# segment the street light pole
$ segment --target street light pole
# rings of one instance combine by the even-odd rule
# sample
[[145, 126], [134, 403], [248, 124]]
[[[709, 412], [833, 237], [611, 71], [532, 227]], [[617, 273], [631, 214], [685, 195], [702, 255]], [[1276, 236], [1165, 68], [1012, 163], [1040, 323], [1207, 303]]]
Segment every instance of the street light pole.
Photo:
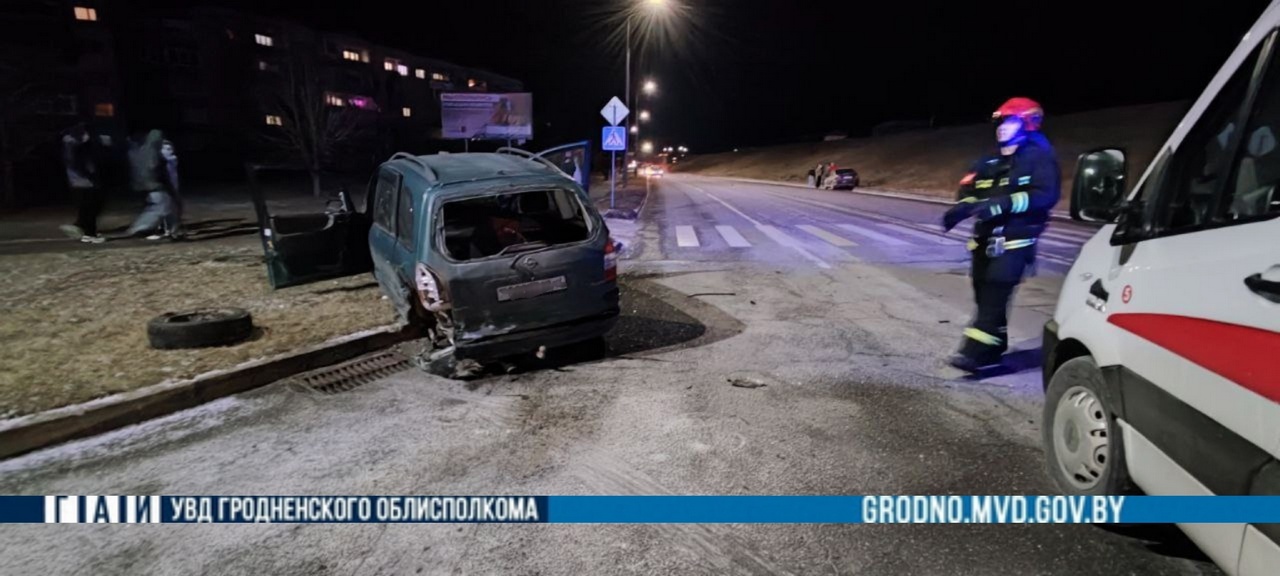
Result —
[[[625, 59], [625, 74], [624, 103], [629, 109], [631, 106], [631, 39], [632, 15], [626, 16]], [[627, 167], [629, 152], [631, 145], [631, 138], [628, 137], [623, 157], [623, 183], [625, 187], [627, 183], [629, 174]], [[628, 133], [633, 120], [629, 114], [627, 122]]]

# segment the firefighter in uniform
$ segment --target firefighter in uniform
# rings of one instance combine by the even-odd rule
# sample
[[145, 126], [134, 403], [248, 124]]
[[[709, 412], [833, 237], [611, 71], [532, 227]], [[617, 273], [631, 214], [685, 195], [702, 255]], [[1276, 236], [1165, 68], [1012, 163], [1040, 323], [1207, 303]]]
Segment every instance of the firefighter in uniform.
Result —
[[1034, 263], [1038, 240], [1060, 195], [1060, 170], [1053, 147], [1039, 131], [1043, 116], [1042, 107], [1028, 98], [1011, 98], [993, 114], [1000, 154], [981, 159], [961, 180], [957, 203], [944, 216], [943, 226], [948, 231], [967, 218], [974, 217], [973, 235], [967, 246], [972, 255], [971, 277], [978, 312], [965, 331], [961, 348], [950, 360], [950, 364], [965, 371], [976, 372], [999, 365], [1001, 357], [1007, 348], [1007, 318], [1010, 301], [1016, 287]]

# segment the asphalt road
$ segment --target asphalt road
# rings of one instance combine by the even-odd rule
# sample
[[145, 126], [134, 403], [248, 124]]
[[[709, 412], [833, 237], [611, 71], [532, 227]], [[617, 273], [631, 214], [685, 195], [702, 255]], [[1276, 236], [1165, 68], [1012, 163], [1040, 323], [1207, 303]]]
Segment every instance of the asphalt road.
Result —
[[[1039, 274], [1019, 291], [1011, 329], [1011, 373], [982, 380], [968, 379], [943, 364], [970, 312], [963, 235], [936, 230], [942, 206], [911, 201], [675, 175], [655, 187], [624, 268], [624, 315], [605, 359], [584, 361], [555, 350], [546, 363], [466, 382], [445, 380], [412, 368], [339, 394], [323, 394], [285, 382], [116, 433], [0, 463], [0, 494], [1050, 494], [1039, 445], [1041, 387], [1037, 370], [1038, 340], [1068, 263], [1089, 229], [1055, 223]], [[1087, 526], [635, 525], [276, 525], [194, 526], [0, 527], [0, 574], [492, 574], [1217, 574], [1177, 533], [1156, 542]], [[734, 387], [733, 378], [753, 379], [764, 387]]]

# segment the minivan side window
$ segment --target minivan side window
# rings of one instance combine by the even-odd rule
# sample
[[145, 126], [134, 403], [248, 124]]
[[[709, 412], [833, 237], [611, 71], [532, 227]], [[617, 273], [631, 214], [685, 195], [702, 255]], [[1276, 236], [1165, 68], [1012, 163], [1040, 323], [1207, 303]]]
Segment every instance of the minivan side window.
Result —
[[1240, 113], [1253, 77], [1260, 46], [1239, 67], [1219, 92], [1188, 134], [1178, 146], [1163, 176], [1157, 202], [1150, 213], [1154, 216], [1155, 232], [1161, 234], [1198, 229], [1209, 225], [1218, 195], [1229, 175], [1232, 146], [1239, 135]]
[[412, 195], [408, 187], [402, 186], [399, 191], [398, 198], [398, 204], [396, 216], [397, 224], [396, 231], [399, 242], [407, 248], [412, 249], [416, 238], [416, 230], [414, 226], [414, 214], [412, 200]]
[[373, 219], [374, 225], [383, 228], [386, 232], [394, 234], [395, 230], [395, 210], [397, 201], [396, 196], [399, 187], [400, 175], [392, 171], [384, 169], [379, 173], [375, 191], [373, 211]]
[[1275, 192], [1280, 180], [1280, 147], [1277, 140], [1280, 135], [1280, 58], [1272, 57], [1262, 77], [1246, 127], [1242, 134], [1230, 180], [1218, 208], [1217, 217], [1221, 222], [1235, 222], [1280, 215], [1280, 196]]

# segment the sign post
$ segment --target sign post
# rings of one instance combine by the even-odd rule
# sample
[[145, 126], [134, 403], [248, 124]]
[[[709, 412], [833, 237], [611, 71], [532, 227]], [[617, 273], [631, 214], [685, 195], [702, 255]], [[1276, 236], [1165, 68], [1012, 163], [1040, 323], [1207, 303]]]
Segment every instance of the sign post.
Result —
[[602, 129], [602, 149], [611, 152], [610, 194], [610, 209], [615, 208], [616, 182], [616, 152], [627, 150], [627, 134], [625, 126], [618, 126], [619, 122], [625, 119], [629, 113], [629, 109], [620, 99], [614, 96], [599, 113], [611, 124]]

